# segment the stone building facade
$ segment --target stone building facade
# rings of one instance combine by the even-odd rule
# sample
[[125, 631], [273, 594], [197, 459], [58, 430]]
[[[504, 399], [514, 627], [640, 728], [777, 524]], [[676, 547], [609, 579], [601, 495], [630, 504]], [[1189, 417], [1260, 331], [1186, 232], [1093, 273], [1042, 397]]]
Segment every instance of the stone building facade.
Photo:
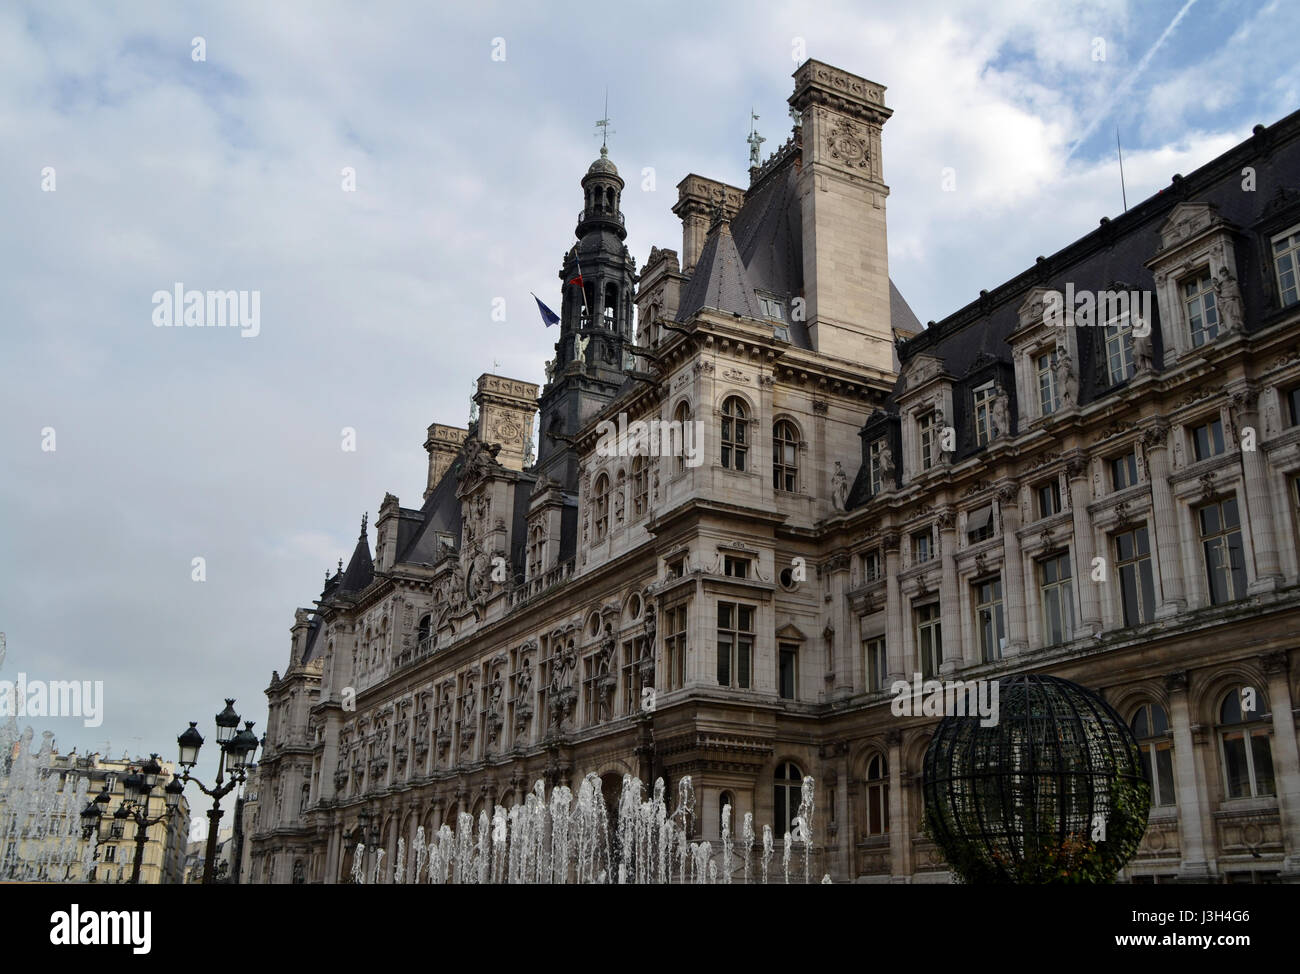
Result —
[[[795, 71], [792, 136], [738, 188], [691, 173], [678, 185], [683, 251], [654, 248], [640, 273], [623, 245], [622, 180], [605, 150], [583, 178], [584, 208], [563, 266], [560, 332], [544, 389], [492, 374], [479, 378], [477, 424], [428, 427], [429, 485], [420, 509], [383, 499], [372, 557], [366, 521], [350, 563], [328, 579], [315, 608], [296, 611], [288, 670], [275, 675], [246, 882], [345, 882], [358, 838], [395, 854], [398, 839], [520, 800], [537, 779], [571, 786], [594, 771], [612, 800], [626, 774], [695, 784], [697, 839], [719, 840], [723, 805], [782, 836], [790, 827], [803, 777], [816, 779], [816, 872], [840, 881], [945, 882], [950, 874], [920, 830], [920, 769], [935, 718], [895, 716], [891, 684], [913, 678], [986, 679], [1023, 671], [1051, 672], [1099, 690], [1136, 729], [1154, 788], [1150, 830], [1123, 878], [1144, 882], [1300, 880], [1300, 769], [1296, 733], [1300, 631], [1300, 116], [1288, 117], [945, 319], [922, 330], [888, 276], [881, 129], [890, 116], [881, 85], [811, 60]], [[541, 434], [535, 463], [527, 441], [538, 411]], [[610, 423], [631, 437], [611, 451]], [[1074, 298], [1101, 293], [1103, 311]]]

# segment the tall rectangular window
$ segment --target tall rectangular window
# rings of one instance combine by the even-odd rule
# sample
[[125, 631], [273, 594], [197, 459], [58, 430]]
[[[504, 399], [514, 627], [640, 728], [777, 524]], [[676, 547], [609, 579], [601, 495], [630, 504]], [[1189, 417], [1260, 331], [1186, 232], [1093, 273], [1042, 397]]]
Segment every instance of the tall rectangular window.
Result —
[[644, 637], [624, 642], [623, 647], [622, 682], [622, 713], [626, 715], [636, 713], [641, 707], [641, 657], [645, 648]]
[[1042, 559], [1039, 563], [1044, 643], [1048, 646], [1068, 642], [1073, 636], [1073, 623], [1072, 572], [1068, 551]]
[[665, 650], [664, 660], [666, 673], [665, 677], [667, 684], [666, 689], [676, 689], [684, 686], [687, 625], [687, 606], [684, 604], [665, 610], [664, 634]]
[[1059, 480], [1054, 478], [1039, 485], [1036, 489], [1040, 518], [1045, 518], [1061, 513], [1062, 507]]
[[751, 687], [751, 671], [754, 607], [746, 605], [724, 602], [718, 602], [717, 681], [719, 685], [747, 689]]
[[1211, 274], [1207, 268], [1193, 278], [1183, 282], [1183, 297], [1191, 339], [1193, 347], [1199, 347], [1216, 338], [1219, 331], [1219, 319]]
[[932, 536], [930, 530], [915, 533], [912, 537], [913, 547], [913, 562], [918, 564], [930, 561], [933, 556]]
[[862, 555], [863, 583], [869, 583], [879, 580], [882, 576], [882, 559], [879, 550], [873, 550]]
[[877, 440], [871, 444], [869, 450], [870, 482], [871, 495], [875, 496], [880, 493], [883, 483], [883, 470], [881, 458], [884, 441]]
[[792, 700], [796, 698], [797, 690], [798, 651], [796, 645], [788, 644], [781, 644], [778, 656], [778, 690], [781, 698]]
[[1001, 576], [977, 582], [973, 586], [973, 597], [975, 605], [975, 616], [976, 636], [981, 652], [981, 657], [984, 662], [991, 662], [1001, 658], [1003, 647], [1005, 643], [1005, 627], [1002, 594]]
[[1285, 398], [1288, 404], [1289, 424], [1293, 426], [1300, 425], [1300, 385], [1286, 393]]
[[935, 413], [929, 413], [919, 419], [920, 449], [921, 470], [927, 471], [933, 468], [937, 455], [936, 451], [937, 441], [937, 427]]
[[866, 639], [863, 643], [864, 659], [864, 670], [866, 682], [866, 691], [871, 692], [876, 692], [884, 690], [887, 673], [887, 661], [885, 639], [882, 635]]
[[1273, 239], [1273, 258], [1278, 282], [1280, 303], [1285, 308], [1300, 301], [1300, 234], [1300, 227], [1297, 227]]
[[1212, 604], [1222, 604], [1243, 598], [1246, 593], [1246, 574], [1237, 500], [1233, 496], [1199, 508], [1196, 513], [1210, 595]]
[[1137, 481], [1137, 463], [1135, 450], [1126, 454], [1110, 459], [1110, 466], [1113, 491], [1119, 491], [1135, 485]]
[[1109, 381], [1112, 386], [1124, 381], [1131, 377], [1135, 372], [1133, 352], [1132, 327], [1130, 314], [1126, 312], [1104, 326], [1103, 333]]
[[967, 531], [968, 541], [973, 544], [981, 542], [993, 537], [992, 505], [972, 511], [968, 516], [967, 523]]
[[943, 660], [940, 608], [937, 602], [914, 609], [919, 664], [923, 679], [936, 678]]
[[1038, 384], [1040, 401], [1040, 411], [1043, 416], [1051, 415], [1059, 406], [1059, 392], [1056, 387], [1054, 369], [1057, 359], [1057, 354], [1054, 348], [1052, 351], [1039, 354], [1035, 360], [1035, 366]]
[[976, 388], [973, 393], [975, 436], [977, 445], [982, 446], [990, 442], [992, 438], [992, 405], [995, 393], [995, 387], [993, 382], [988, 382]]
[[1192, 429], [1193, 444], [1195, 459], [1198, 461], [1222, 454], [1225, 450], [1225, 444], [1221, 419], [1215, 420]]
[[1154, 618], [1155, 602], [1153, 572], [1150, 554], [1148, 531], [1146, 525], [1114, 535], [1124, 625], [1133, 626], [1152, 622]]

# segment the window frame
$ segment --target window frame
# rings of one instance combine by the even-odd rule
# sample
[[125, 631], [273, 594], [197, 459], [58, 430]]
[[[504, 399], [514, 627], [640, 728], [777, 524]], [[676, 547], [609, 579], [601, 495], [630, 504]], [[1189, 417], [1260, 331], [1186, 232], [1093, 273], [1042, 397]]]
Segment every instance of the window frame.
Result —
[[[1233, 687], [1221, 697], [1215, 716], [1225, 800], [1239, 800], [1277, 798], [1276, 764], [1273, 753], [1271, 710], [1261, 688], [1253, 687], [1257, 701], [1263, 702], [1264, 706], [1258, 716], [1247, 719], [1240, 706], [1242, 692], [1249, 685], [1244, 684]], [[1240, 794], [1234, 793], [1234, 781], [1230, 774], [1228, 751], [1228, 738], [1239, 735], [1242, 739], [1242, 756], [1247, 774], [1248, 793]], [[1256, 766], [1255, 741], [1262, 739], [1269, 761], [1269, 791], [1263, 791]], [[1225, 719], [1224, 712], [1230, 699], [1235, 698], [1240, 720], [1232, 721]]]
[[[1178, 283], [1181, 307], [1192, 349], [1201, 348], [1215, 341], [1221, 332], [1221, 325], [1210, 267], [1206, 265], [1179, 278]], [[1196, 291], [1190, 290], [1195, 285]]]
[[972, 413], [975, 443], [978, 448], [988, 445], [993, 440], [992, 406], [997, 393], [996, 382], [990, 380], [972, 389]]
[[[974, 580], [971, 584], [971, 596], [974, 619], [976, 641], [980, 651], [982, 661], [986, 663], [1001, 660], [1007, 637], [1006, 633], [1005, 604], [1001, 574]], [[985, 637], [992, 634], [991, 644]], [[989, 597], [985, 597], [985, 588]]]
[[938, 677], [943, 662], [942, 611], [937, 600], [913, 606], [913, 620], [916, 643], [917, 663], [923, 679], [933, 679]]
[[[1194, 508], [1193, 512], [1210, 605], [1224, 605], [1239, 601], [1248, 595], [1249, 580], [1238, 500], [1235, 494], [1229, 494]], [[1210, 555], [1212, 543], [1218, 551], [1226, 552], [1227, 560], [1226, 566], [1212, 567]], [[1204, 514], [1213, 509], [1218, 511], [1218, 529], [1208, 533]], [[1226, 599], [1216, 596], [1215, 571], [1224, 572], [1222, 578], [1226, 592]], [[1234, 523], [1229, 526], [1225, 515], [1228, 510], [1232, 512]], [[1240, 563], [1233, 565], [1234, 551]]]
[[747, 438], [747, 427], [749, 420], [749, 407], [739, 395], [729, 395], [723, 401], [720, 412], [720, 461], [722, 467], [740, 473], [747, 472], [746, 463], [750, 447]]
[[[1044, 555], [1036, 560], [1039, 585], [1043, 645], [1048, 646], [1064, 645], [1072, 641], [1075, 634], [1076, 621], [1073, 601], [1074, 589], [1070, 551], [1066, 549]], [[1060, 618], [1060, 638], [1056, 639], [1050, 612], [1052, 603], [1056, 605]], [[1046, 574], [1049, 565], [1063, 566], [1065, 573], [1049, 581]]]
[[[790, 493], [797, 493], [799, 489], [799, 453], [801, 438], [798, 429], [790, 419], [778, 419], [773, 426], [773, 477], [774, 489], [779, 492]], [[787, 462], [787, 455], [793, 458]]]
[[[719, 600], [717, 606], [716, 678], [718, 687], [747, 690], [754, 690], [753, 667], [756, 627], [757, 606], [748, 603]], [[724, 638], [728, 643], [726, 655], [724, 682]], [[748, 627], [741, 626], [745, 617], [744, 613], [748, 613]], [[724, 626], [723, 612], [727, 612], [727, 620]], [[744, 672], [743, 683], [741, 677], [742, 667]]]
[[[1282, 309], [1288, 308], [1300, 302], [1300, 223], [1279, 233], [1271, 235], [1269, 241], [1269, 259], [1274, 275], [1274, 282], [1277, 288], [1278, 306]], [[1283, 279], [1284, 273], [1279, 263], [1282, 257], [1289, 258], [1292, 284], [1288, 288]], [[1279, 253], [1278, 244], [1291, 244]], [[1292, 296], [1290, 301], [1286, 299], [1289, 291]]]
[[[1155, 592], [1154, 569], [1148, 524], [1144, 523], [1127, 526], [1111, 534], [1120, 600], [1120, 611], [1121, 623], [1126, 627], [1150, 624], [1155, 621], [1157, 602]], [[1137, 601], [1134, 612], [1130, 612], [1129, 591], [1125, 578], [1126, 569], [1133, 572], [1133, 594]], [[1132, 554], [1125, 559], [1122, 549], [1122, 539], [1132, 535]], [[1131, 616], [1136, 616], [1136, 621], [1131, 621]]]

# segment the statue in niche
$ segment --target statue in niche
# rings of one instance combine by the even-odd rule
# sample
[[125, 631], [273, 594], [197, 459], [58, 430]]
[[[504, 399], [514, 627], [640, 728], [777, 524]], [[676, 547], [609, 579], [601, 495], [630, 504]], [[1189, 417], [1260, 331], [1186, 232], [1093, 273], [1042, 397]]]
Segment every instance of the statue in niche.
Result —
[[846, 509], [848, 490], [847, 476], [839, 461], [835, 461], [835, 468], [831, 480], [831, 498], [834, 509], [842, 511]]
[[1063, 347], [1059, 347], [1056, 361], [1053, 367], [1053, 375], [1062, 408], [1067, 408], [1075, 404], [1077, 400], [1077, 378], [1069, 352]]
[[1228, 335], [1241, 329], [1243, 322], [1242, 300], [1238, 283], [1226, 266], [1220, 268], [1219, 274], [1213, 278], [1213, 285], [1219, 317], [1219, 330], [1221, 334]]
[[1009, 436], [1011, 432], [1009, 417], [1009, 397], [1006, 392], [998, 385], [991, 406], [991, 417], [994, 436]]
[[1152, 337], [1148, 326], [1144, 334], [1134, 334], [1133, 341], [1133, 352], [1135, 375], [1150, 374], [1154, 369], [1154, 353]]
[[891, 447], [887, 439], [882, 443], [879, 455], [879, 462], [881, 473], [882, 489], [893, 485], [896, 469]]

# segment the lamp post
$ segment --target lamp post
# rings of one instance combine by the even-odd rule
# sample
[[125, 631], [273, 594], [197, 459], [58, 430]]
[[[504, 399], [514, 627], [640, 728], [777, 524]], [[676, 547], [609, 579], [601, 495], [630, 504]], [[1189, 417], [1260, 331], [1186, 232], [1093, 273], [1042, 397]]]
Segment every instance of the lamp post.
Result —
[[102, 806], [108, 804], [111, 799], [107, 783], [104, 788], [86, 807], [80, 814], [84, 837], [88, 839], [94, 836], [102, 840], [104, 826], [124, 825], [127, 820], [136, 824], [134, 860], [130, 884], [138, 884], [141, 870], [148, 828], [170, 818], [179, 806], [183, 785], [175, 776], [163, 789], [165, 809], [161, 815], [149, 818], [149, 799], [163, 771], [157, 754], [153, 754], [138, 770], [132, 770], [123, 780], [124, 796], [116, 811], [106, 820]]
[[[211, 789], [190, 774], [204, 740], [194, 721], [178, 738], [179, 763], [183, 769], [182, 782], [193, 781], [203, 793], [213, 799], [213, 807], [208, 811], [209, 825], [202, 883], [212, 884], [216, 875], [214, 870], [219, 824], [223, 811], [220, 807], [221, 799], [245, 780], [259, 742], [252, 731], [253, 721], [246, 722], [243, 730], [237, 730], [241, 717], [233, 709], [234, 698], [225, 698], [226, 707], [215, 716], [217, 742], [221, 749], [216, 778]], [[228, 770], [230, 774], [230, 781], [224, 781]]]

